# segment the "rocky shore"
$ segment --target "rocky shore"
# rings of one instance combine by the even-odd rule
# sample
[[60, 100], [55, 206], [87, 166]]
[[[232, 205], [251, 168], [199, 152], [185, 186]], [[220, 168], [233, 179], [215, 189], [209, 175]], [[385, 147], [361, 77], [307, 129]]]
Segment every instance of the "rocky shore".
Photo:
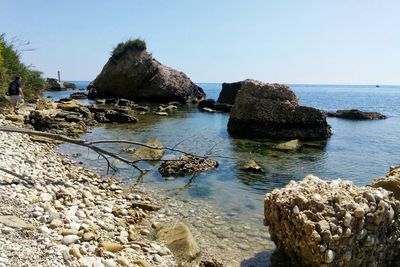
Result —
[[[104, 179], [58, 153], [54, 144], [33, 142], [26, 135], [0, 132], [0, 167], [11, 170], [28, 178], [29, 183], [10, 175], [0, 172], [0, 233], [0, 266], [87, 266], [91, 267], [136, 266], [177, 266], [170, 250], [162, 243], [149, 241], [147, 237], [152, 231], [145, 219], [156, 212], [150, 206], [157, 206], [149, 195], [137, 188], [125, 187], [112, 178]], [[0, 120], [0, 125], [11, 125], [8, 121]]]

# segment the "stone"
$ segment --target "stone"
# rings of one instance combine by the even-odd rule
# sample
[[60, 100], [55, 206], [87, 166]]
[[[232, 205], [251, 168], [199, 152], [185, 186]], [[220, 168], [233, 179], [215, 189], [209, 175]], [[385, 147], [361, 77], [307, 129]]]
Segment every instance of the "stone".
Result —
[[0, 224], [6, 225], [6, 226], [18, 229], [28, 229], [32, 230], [35, 229], [35, 226], [31, 224], [26, 222], [17, 216], [13, 215], [0, 215]]
[[267, 84], [253, 80], [246, 80], [241, 83], [241, 88], [238, 93], [228, 121], [228, 130], [230, 134], [237, 136], [256, 138], [265, 138], [281, 140], [290, 140], [294, 139], [305, 140], [319, 140], [328, 138], [331, 134], [331, 128], [327, 123], [325, 113], [317, 109], [310, 107], [300, 106], [296, 95], [287, 85], [279, 84]]
[[190, 175], [196, 172], [200, 172], [215, 168], [217, 168], [219, 164], [217, 161], [200, 157], [188, 155], [181, 155], [178, 159], [174, 160], [167, 160], [162, 163], [158, 169], [162, 176], [166, 177], [171, 176], [185, 176]]
[[105, 241], [105, 242], [100, 243], [100, 246], [104, 248], [106, 250], [110, 252], [111, 252], [115, 253], [120, 251], [124, 248], [120, 243], [112, 242]]
[[[266, 195], [264, 205], [265, 224], [269, 227], [269, 232], [278, 249], [286, 253], [293, 263], [299, 266], [391, 266], [390, 262], [398, 255], [397, 242], [390, 242], [400, 238], [399, 224], [400, 214], [400, 206], [395, 198], [382, 188], [360, 187], [355, 186], [352, 182], [340, 180], [324, 181], [310, 174], [301, 181], [290, 181], [284, 188], [276, 189]], [[376, 212], [365, 214], [364, 206], [369, 211], [376, 206]], [[367, 201], [372, 197], [380, 199], [379, 203]], [[297, 211], [293, 212], [295, 205]]]
[[222, 85], [222, 89], [219, 95], [217, 102], [222, 103], [224, 103], [232, 105], [235, 103], [236, 96], [241, 88], [243, 82], [241, 81], [237, 82], [231, 83], [223, 83]]
[[49, 235], [53, 232], [46, 226], [43, 225], [39, 227], [39, 231], [42, 233]]
[[93, 82], [92, 86], [96, 92], [97, 97], [107, 96], [112, 97], [124, 98], [132, 100], [147, 100], [157, 102], [162, 102], [177, 101], [182, 103], [190, 101], [192, 99], [200, 99], [206, 96], [204, 91], [190, 80], [184, 73], [163, 65], [153, 58], [151, 54], [144, 49], [126, 48], [118, 57], [112, 56], [108, 61], [101, 72]]
[[63, 237], [62, 242], [63, 244], [68, 245], [78, 242], [80, 238], [78, 237], [80, 236], [74, 235], [67, 235]]
[[[137, 159], [141, 159], [158, 160], [162, 158], [164, 154], [164, 149], [153, 149], [148, 147], [142, 146], [135, 150], [134, 155]], [[157, 148], [162, 147], [161, 142], [157, 139], [151, 139], [144, 144], [151, 147], [155, 147]]]
[[221, 111], [224, 112], [230, 112], [232, 108], [232, 105], [224, 103], [219, 103], [212, 99], [205, 99], [207, 100], [203, 100], [198, 103], [198, 109], [209, 112]]
[[[78, 246], [75, 245], [71, 247], [69, 251], [69, 254], [73, 256], [78, 259], [78, 260], [82, 258], [82, 255], [80, 251], [79, 250]], [[91, 265], [92, 264], [88, 265], [91, 266]]]
[[247, 171], [247, 172], [262, 173], [263, 171], [263, 170], [259, 164], [255, 161], [253, 160], [249, 160], [240, 166], [240, 170]]
[[195, 259], [200, 255], [200, 250], [189, 229], [188, 226], [182, 223], [179, 223], [174, 226], [170, 228], [164, 228], [160, 230], [157, 234], [157, 240], [163, 241], [166, 245], [172, 252], [176, 258], [182, 262], [191, 262]]
[[122, 266], [129, 267], [130, 265], [129, 261], [124, 257], [120, 256], [117, 258], [117, 263], [118, 263]]
[[146, 260], [140, 259], [138, 260], [133, 261], [133, 265], [134, 264], [144, 267], [148, 267], [150, 266], [148, 262]]
[[[378, 188], [380, 187], [386, 190], [393, 192], [394, 196], [397, 200], [400, 200], [400, 166], [395, 166], [383, 177], [379, 178], [375, 180], [371, 183], [371, 187]], [[370, 196], [369, 198], [371, 202], [375, 202], [376, 201], [374, 196]]]
[[300, 141], [297, 139], [286, 142], [280, 143], [276, 145], [273, 146], [274, 149], [284, 151], [296, 151], [300, 149], [301, 145]]
[[112, 259], [107, 259], [102, 261], [104, 262], [103, 263], [105, 267], [117, 267], [117, 263]]
[[327, 116], [330, 117], [335, 117], [344, 119], [355, 120], [375, 120], [386, 119], [386, 116], [380, 113], [376, 112], [367, 112], [356, 109], [352, 109], [348, 110], [338, 110], [335, 112], [326, 112]]
[[86, 257], [82, 257], [79, 259], [79, 263], [81, 267], [90, 267], [94, 266], [95, 260], [96, 262], [96, 257], [84, 256]]
[[154, 114], [161, 116], [168, 116], [168, 113], [166, 112], [155, 112]]
[[87, 242], [91, 241], [96, 239], [96, 233], [92, 231], [88, 232], [87, 232], [83, 234], [82, 239]]

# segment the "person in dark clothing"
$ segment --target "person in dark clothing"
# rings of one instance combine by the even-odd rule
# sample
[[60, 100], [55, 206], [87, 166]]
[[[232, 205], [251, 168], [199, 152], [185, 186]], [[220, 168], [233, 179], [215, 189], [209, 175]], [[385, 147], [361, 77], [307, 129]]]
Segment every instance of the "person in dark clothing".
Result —
[[8, 93], [8, 94], [11, 98], [14, 110], [15, 113], [18, 114], [19, 108], [19, 107], [24, 101], [24, 95], [22, 89], [21, 81], [21, 77], [17, 76], [16, 76], [14, 80], [9, 84]]

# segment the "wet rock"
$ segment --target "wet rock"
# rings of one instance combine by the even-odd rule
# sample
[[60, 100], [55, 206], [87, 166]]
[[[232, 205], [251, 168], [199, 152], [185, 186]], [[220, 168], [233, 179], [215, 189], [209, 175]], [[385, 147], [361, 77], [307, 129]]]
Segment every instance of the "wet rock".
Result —
[[[397, 205], [398, 201], [382, 188], [377, 189], [369, 187], [358, 187], [350, 182], [338, 180], [327, 182], [310, 175], [298, 182], [291, 181], [285, 188], [275, 190], [271, 193], [266, 194], [265, 203], [265, 223], [269, 228], [271, 238], [280, 250], [284, 252], [291, 258], [293, 263], [303, 266], [390, 266], [390, 262], [400, 253], [395, 249], [399, 244], [400, 233], [399, 228], [400, 205]], [[373, 210], [377, 207], [375, 212], [364, 215], [366, 210]], [[370, 202], [372, 196], [380, 202]]]
[[182, 262], [191, 262], [197, 258], [200, 254], [200, 250], [189, 229], [184, 223], [179, 223], [174, 226], [170, 228], [164, 228], [160, 230], [157, 234], [157, 239], [163, 241], [172, 252], [176, 258], [177, 258]]
[[200, 172], [208, 170], [214, 168], [218, 167], [218, 162], [210, 159], [204, 158], [188, 155], [182, 155], [176, 160], [168, 160], [163, 162], [158, 169], [162, 176], [166, 177], [171, 176], [184, 176], [192, 174], [196, 172]]
[[[155, 149], [147, 147], [142, 146], [135, 150], [134, 155], [137, 159], [141, 159], [158, 160], [162, 158], [164, 154], [164, 149]], [[153, 147], [159, 148], [157, 147], [162, 147], [161, 142], [157, 139], [152, 139], [144, 143], [148, 146]]]
[[346, 119], [355, 120], [373, 120], [386, 119], [386, 116], [380, 113], [376, 112], [367, 112], [355, 109], [352, 109], [348, 110], [338, 110], [335, 112], [326, 112], [327, 116], [330, 117], [334, 117]]
[[300, 141], [297, 139], [286, 142], [277, 144], [273, 146], [274, 149], [284, 151], [296, 151], [300, 149], [301, 145]]
[[245, 162], [241, 167], [240, 165], [240, 169], [244, 171], [258, 173], [262, 173], [263, 171], [263, 170], [256, 161], [252, 160]]
[[267, 84], [253, 80], [246, 80], [242, 82], [241, 88], [236, 97], [235, 104], [232, 109], [228, 123], [228, 130], [231, 134], [240, 136], [256, 138], [266, 138], [282, 140], [300, 139], [301, 140], [314, 140], [325, 139], [329, 137], [331, 133], [331, 127], [327, 124], [325, 114], [321, 111], [314, 108], [302, 106], [298, 105], [298, 99], [289, 86], [281, 84]]
[[88, 97], [86, 93], [78, 92], [76, 93], [72, 93], [70, 96], [71, 99], [86, 99]]

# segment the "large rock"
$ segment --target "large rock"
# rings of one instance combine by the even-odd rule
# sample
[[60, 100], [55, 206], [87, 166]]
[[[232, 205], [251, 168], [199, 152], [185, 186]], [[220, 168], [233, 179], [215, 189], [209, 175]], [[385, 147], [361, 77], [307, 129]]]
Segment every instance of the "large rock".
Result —
[[204, 91], [190, 80], [184, 73], [163, 65], [153, 58], [146, 50], [140, 51], [133, 49], [126, 49], [122, 55], [117, 58], [111, 57], [103, 68], [101, 72], [93, 82], [90, 89], [91, 97], [93, 92], [98, 96], [116, 97], [137, 100], [146, 100], [158, 102], [164, 102], [173, 101], [186, 102], [192, 99], [201, 99], [205, 97]]
[[386, 119], [386, 116], [380, 113], [376, 112], [367, 112], [356, 109], [352, 109], [348, 110], [338, 110], [335, 112], [327, 112], [327, 116], [332, 117], [336, 117], [345, 119], [356, 120], [371, 120]]
[[394, 196], [397, 200], [400, 200], [400, 166], [394, 166], [396, 167], [392, 167], [387, 175], [376, 180], [372, 182], [371, 187], [378, 188], [380, 187], [386, 190], [393, 192]]
[[233, 105], [235, 103], [235, 99], [237, 94], [241, 88], [243, 83], [241, 80], [240, 82], [228, 83], [223, 83], [222, 85], [222, 89], [219, 95], [217, 102], [222, 103]]
[[269, 228], [271, 238], [280, 250], [286, 253], [297, 266], [392, 266], [391, 261], [399, 254], [400, 238], [399, 218], [400, 212], [400, 202], [393, 197], [392, 193], [380, 188], [358, 187], [350, 182], [338, 180], [329, 182], [321, 180], [317, 177], [310, 175], [298, 182], [291, 181], [285, 188], [273, 190], [265, 196], [265, 223]]
[[298, 98], [289, 86], [281, 84], [267, 84], [253, 80], [246, 80], [242, 82], [241, 88], [236, 97], [228, 123], [228, 131], [232, 134], [246, 137], [265, 138], [287, 140], [293, 139], [310, 140], [324, 139], [329, 137], [331, 133], [331, 127], [327, 124], [325, 113], [312, 107], [300, 106], [298, 103]]
[[[200, 254], [200, 250], [189, 229], [188, 226], [183, 223], [179, 223], [174, 226], [170, 228], [162, 228], [157, 234], [157, 239], [161, 241], [165, 242], [166, 246], [172, 251], [174, 255], [180, 262], [184, 262], [189, 263], [196, 259]], [[187, 266], [184, 263], [183, 266]]]

